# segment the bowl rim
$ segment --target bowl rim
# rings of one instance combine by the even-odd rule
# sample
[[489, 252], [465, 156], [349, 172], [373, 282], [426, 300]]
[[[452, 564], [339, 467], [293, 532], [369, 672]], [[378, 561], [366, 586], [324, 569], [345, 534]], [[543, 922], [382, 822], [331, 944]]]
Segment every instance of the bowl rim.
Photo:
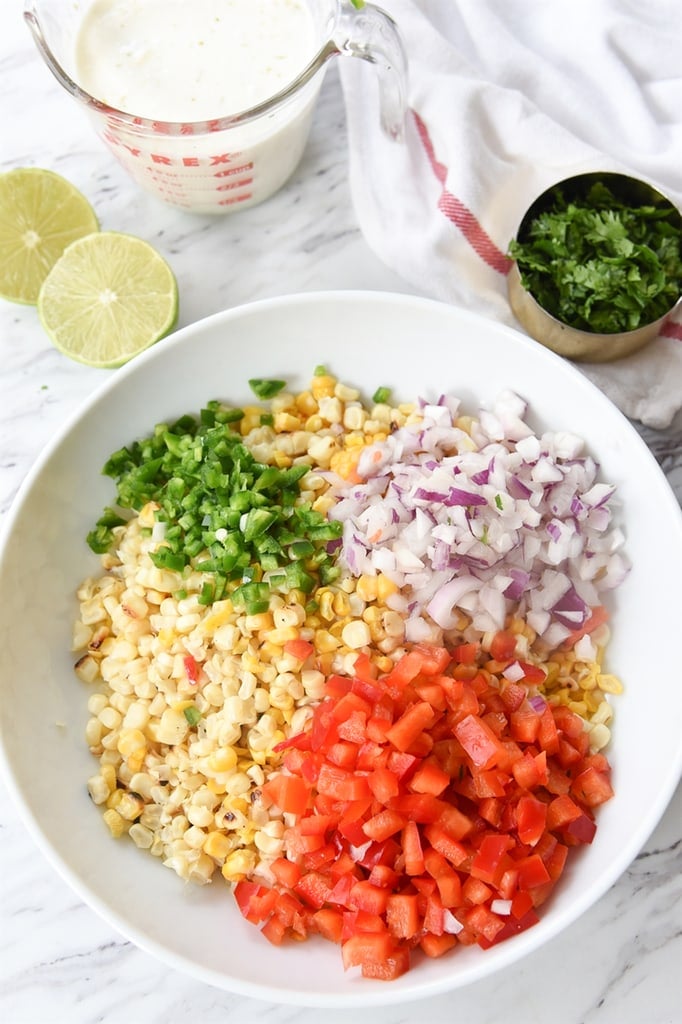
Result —
[[[320, 996], [316, 993], [295, 993], [287, 989], [266, 988], [204, 968], [165, 948], [112, 910], [55, 851], [36, 816], [27, 807], [14, 776], [0, 728], [0, 773], [32, 838], [53, 867], [86, 904], [95, 910], [111, 927], [162, 962], [202, 982], [249, 997], [298, 1006], [325, 1007], [362, 1007], [390, 1005], [437, 995], [480, 981], [520, 960], [570, 927], [606, 893], [632, 862], [662, 818], [682, 775], [682, 738], [670, 767], [669, 774], [621, 851], [597, 884], [578, 896], [564, 917], [539, 932], [534, 928], [518, 936], [502, 950], [494, 964], [482, 956], [468, 978], [453, 983], [443, 976], [428, 984], [418, 982], [400, 989], [350, 991], [341, 998]], [[410, 305], [423, 310], [440, 310], [471, 324], [484, 322], [501, 334], [513, 335], [517, 344], [538, 351], [530, 339], [514, 328], [441, 301], [408, 294], [367, 290], [327, 290], [276, 296], [252, 301], [215, 313], [183, 327], [109, 376], [70, 414], [34, 460], [0, 526], [0, 575], [8, 542], [23, 505], [46, 464], [82, 418], [111, 391], [119, 387], [142, 364], [163, 358], [163, 347], [184, 345], [196, 332], [249, 315], [286, 306], [317, 305], [322, 309], [328, 302], [359, 303], [394, 306]], [[682, 511], [648, 447], [630, 422], [583, 373], [547, 349], [541, 357], [561, 364], [562, 372], [580, 381], [602, 404], [622, 419], [622, 428], [664, 480], [671, 509], [677, 513], [682, 528]]]

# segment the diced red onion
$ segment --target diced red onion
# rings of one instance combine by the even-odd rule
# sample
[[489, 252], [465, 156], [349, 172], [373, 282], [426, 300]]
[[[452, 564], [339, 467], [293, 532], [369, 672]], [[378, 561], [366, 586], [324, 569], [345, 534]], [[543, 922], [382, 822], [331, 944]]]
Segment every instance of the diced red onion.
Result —
[[592, 607], [601, 602], [603, 592], [621, 584], [628, 571], [622, 529], [611, 526], [613, 486], [597, 480], [598, 467], [591, 457], [583, 454], [584, 441], [570, 432], [546, 433], [538, 438], [524, 421], [526, 403], [511, 392], [504, 392], [490, 410], [480, 411], [468, 434], [454, 424], [460, 402], [445, 395], [435, 404], [420, 401], [423, 419], [363, 448], [358, 464], [359, 484], [349, 485], [329, 473], [329, 494], [335, 501], [329, 517], [343, 521], [340, 561], [353, 575], [385, 573], [399, 588], [409, 610], [406, 632], [408, 641], [434, 636], [436, 643], [458, 624], [458, 611], [465, 611], [477, 631], [500, 629], [511, 612], [524, 618], [550, 648], [559, 645], [586, 620]]

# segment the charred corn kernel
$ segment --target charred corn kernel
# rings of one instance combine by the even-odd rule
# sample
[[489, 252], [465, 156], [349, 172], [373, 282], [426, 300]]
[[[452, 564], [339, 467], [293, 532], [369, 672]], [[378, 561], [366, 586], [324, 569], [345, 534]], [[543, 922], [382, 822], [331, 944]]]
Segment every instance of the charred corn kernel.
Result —
[[255, 852], [243, 849], [234, 851], [228, 855], [221, 869], [221, 873], [226, 880], [232, 882], [240, 881], [254, 870], [257, 860]]
[[89, 713], [94, 716], [98, 716], [103, 709], [108, 706], [108, 699], [103, 693], [95, 693], [89, 697], [87, 705]]
[[273, 611], [272, 617], [275, 628], [281, 629], [300, 626], [305, 620], [305, 609], [297, 604], [292, 604]]
[[332, 621], [335, 617], [333, 608], [334, 596], [333, 592], [326, 588], [322, 588], [317, 591], [316, 599], [318, 603], [318, 613], [321, 618], [328, 622]]
[[154, 834], [149, 828], [139, 822], [135, 822], [129, 829], [129, 835], [138, 848], [149, 850], [154, 840]]
[[388, 610], [382, 616], [382, 626], [388, 638], [403, 638], [405, 631], [405, 624], [402, 616], [394, 611]]
[[152, 776], [145, 772], [137, 772], [132, 775], [128, 784], [130, 789], [133, 793], [137, 794], [145, 801], [151, 800], [151, 792], [154, 785], [154, 780]]
[[102, 737], [103, 727], [100, 721], [97, 718], [91, 717], [86, 724], [85, 735], [85, 740], [89, 747], [94, 748], [99, 747]]
[[140, 816], [144, 807], [144, 801], [139, 797], [131, 793], [122, 790], [122, 795], [117, 805], [116, 809], [120, 816], [127, 821], [134, 821]]
[[321, 495], [320, 497], [316, 498], [312, 506], [314, 510], [323, 514], [327, 514], [334, 505], [334, 500], [327, 495]]
[[157, 742], [167, 745], [175, 745], [182, 742], [185, 738], [189, 729], [189, 722], [182, 711], [178, 711], [172, 708], [167, 708], [163, 713], [157, 731]]
[[336, 616], [343, 617], [348, 616], [350, 612], [350, 602], [348, 597], [345, 593], [338, 591], [333, 596], [332, 605], [333, 611]]
[[238, 760], [237, 754], [232, 747], [218, 749], [210, 755], [207, 762], [208, 769], [212, 772], [219, 774], [231, 771], [236, 767]]
[[274, 428], [277, 433], [291, 432], [300, 429], [302, 424], [300, 418], [286, 411], [281, 411], [274, 414]]
[[318, 406], [317, 400], [309, 389], [300, 393], [296, 396], [295, 403], [296, 409], [301, 413], [307, 416], [310, 416], [317, 412]]
[[252, 430], [261, 425], [261, 418], [263, 411], [259, 406], [247, 406], [243, 408], [243, 416], [239, 423], [239, 429], [242, 436], [246, 436]]
[[345, 429], [350, 430], [362, 430], [368, 416], [367, 412], [359, 405], [350, 405], [345, 408], [343, 415], [343, 424]]
[[90, 654], [86, 654], [77, 661], [75, 665], [75, 673], [82, 682], [89, 683], [95, 682], [99, 676], [100, 672], [99, 662]]
[[398, 592], [398, 586], [389, 577], [380, 572], [376, 578], [377, 594], [377, 600], [380, 602], [385, 603], [386, 599], [392, 595]]
[[103, 815], [103, 819], [113, 838], [120, 838], [128, 829], [128, 822], [114, 809], [107, 809]]
[[223, 861], [229, 856], [233, 849], [233, 841], [223, 833], [218, 831], [213, 831], [208, 833], [203, 844], [203, 852], [207, 855], [218, 861]]
[[96, 805], [100, 805], [106, 803], [111, 791], [107, 783], [100, 773], [89, 778], [87, 782], [87, 787], [90, 797]]
[[298, 631], [296, 627], [292, 626], [286, 627], [274, 628], [267, 632], [266, 638], [269, 643], [279, 647], [283, 647], [287, 643], [298, 638]]
[[356, 593], [362, 599], [367, 602], [376, 600], [378, 593], [378, 577], [365, 575], [364, 574], [357, 578], [356, 587]]
[[98, 717], [103, 726], [107, 729], [111, 731], [119, 728], [122, 718], [121, 714], [114, 708], [110, 706], [106, 706], [99, 714]]
[[314, 376], [311, 383], [311, 392], [318, 404], [321, 398], [333, 397], [336, 384], [336, 380], [333, 376], [326, 374], [322, 374]]
[[344, 644], [353, 650], [356, 650], [371, 643], [371, 636], [370, 629], [366, 622], [362, 620], [353, 620], [343, 627], [341, 636]]
[[109, 793], [113, 792], [116, 788], [117, 784], [117, 778], [116, 769], [113, 764], [103, 764], [100, 768], [100, 774], [107, 786]]
[[605, 724], [601, 723], [594, 726], [590, 731], [590, 746], [592, 750], [596, 752], [605, 748], [610, 741], [611, 735], [609, 728]]
[[613, 718], [613, 710], [610, 704], [606, 701], [601, 701], [592, 718], [592, 724], [606, 724]]
[[127, 758], [139, 754], [140, 751], [146, 751], [147, 743], [144, 733], [138, 729], [122, 729], [119, 735], [117, 743], [117, 748], [122, 757]]
[[598, 683], [599, 687], [603, 692], [615, 695], [622, 693], [623, 689], [621, 682], [618, 678], [610, 674], [603, 674], [599, 676]]
[[[324, 428], [324, 422], [318, 412], [316, 410], [313, 414], [309, 415], [304, 424], [304, 429], [312, 435], [317, 435]], [[308, 453], [310, 450], [310, 444], [309, 442]]]

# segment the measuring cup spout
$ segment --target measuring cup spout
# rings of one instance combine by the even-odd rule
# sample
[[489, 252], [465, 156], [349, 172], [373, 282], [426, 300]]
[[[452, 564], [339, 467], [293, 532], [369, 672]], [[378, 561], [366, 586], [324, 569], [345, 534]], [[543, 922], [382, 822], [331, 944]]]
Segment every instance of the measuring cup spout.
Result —
[[375, 65], [378, 73], [381, 124], [384, 131], [396, 141], [403, 141], [407, 101], [407, 58], [396, 24], [387, 13], [372, 4], [366, 4], [358, 9], [348, 0], [343, 0], [334, 37], [334, 42], [341, 56], [358, 57]]

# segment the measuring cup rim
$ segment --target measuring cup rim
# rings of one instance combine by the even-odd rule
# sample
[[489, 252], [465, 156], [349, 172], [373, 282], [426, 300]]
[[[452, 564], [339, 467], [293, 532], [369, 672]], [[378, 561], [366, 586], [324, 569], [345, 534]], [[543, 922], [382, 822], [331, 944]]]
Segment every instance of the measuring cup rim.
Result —
[[157, 133], [172, 135], [194, 135], [211, 134], [251, 122], [273, 111], [286, 103], [303, 87], [311, 81], [328, 60], [341, 52], [333, 39], [328, 39], [294, 80], [273, 95], [253, 106], [231, 114], [209, 119], [173, 121], [136, 115], [110, 105], [88, 93], [64, 70], [46, 41], [35, 6], [35, 0], [26, 0], [23, 15], [37, 45], [51, 72], [64, 88], [86, 106], [137, 131], [144, 129]]

